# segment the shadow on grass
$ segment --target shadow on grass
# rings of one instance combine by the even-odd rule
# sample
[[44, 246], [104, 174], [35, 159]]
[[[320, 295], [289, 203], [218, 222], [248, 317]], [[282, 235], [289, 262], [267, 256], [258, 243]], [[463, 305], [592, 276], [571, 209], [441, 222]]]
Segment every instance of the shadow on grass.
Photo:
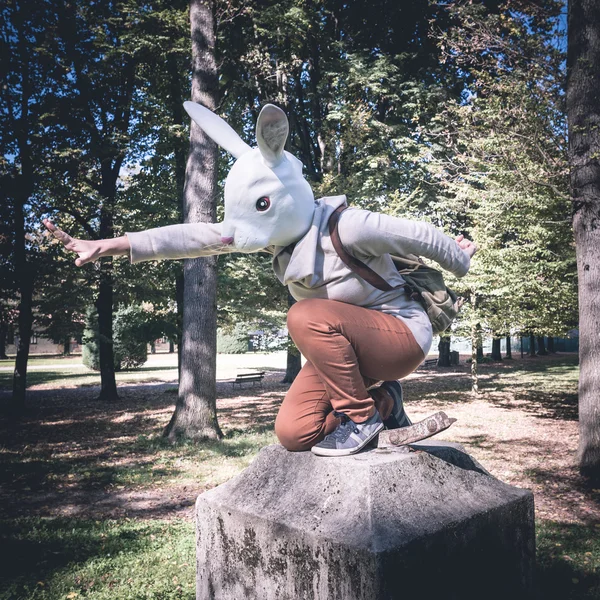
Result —
[[[88, 389], [35, 390], [28, 393], [29, 407], [18, 419], [0, 419], [0, 511], [7, 516], [73, 514], [93, 515], [96, 506], [102, 515], [116, 513], [144, 518], [169, 516], [169, 486], [177, 490], [188, 483], [192, 485], [181, 502], [175, 496], [171, 502], [174, 511], [191, 504], [198, 493], [219, 481], [214, 475], [220, 471], [232, 474], [243, 467], [261, 447], [274, 441], [272, 433], [275, 416], [286, 388], [269, 382], [262, 390], [236, 390], [235, 395], [219, 400], [219, 420], [227, 435], [223, 441], [185, 442], [171, 443], [160, 436], [172, 413], [176, 399], [167, 386], [132, 385], [120, 388], [121, 402], [107, 405], [96, 400], [96, 391]], [[147, 491], [157, 489], [156, 498], [152, 499]]]
[[600, 596], [600, 536], [598, 527], [549, 522], [545, 522], [537, 524], [537, 579], [539, 600], [597, 600]]
[[[153, 597], [185, 598], [191, 600], [194, 596], [193, 552], [194, 548], [193, 525], [189, 523], [167, 523], [158, 521], [136, 522], [93, 521], [76, 519], [40, 519], [29, 518], [1, 522], [0, 543], [3, 549], [3, 559], [0, 563], [0, 597], [25, 599], [42, 597], [50, 599], [99, 596], [106, 597], [148, 597], [144, 588], [152, 581]], [[186, 569], [178, 568], [183, 562]]]
[[[578, 397], [575, 391], [578, 374], [578, 357], [574, 355], [557, 355], [552, 357], [518, 360], [501, 363], [486, 363], [479, 367], [479, 398], [500, 407], [528, 412], [536, 417], [560, 420], [578, 420]], [[460, 367], [425, 369], [416, 372], [416, 377], [407, 380], [405, 384], [408, 401], [414, 396], [422, 400], [428, 400], [441, 407], [448, 403], [469, 403], [475, 398], [471, 393], [471, 378], [468, 364]]]

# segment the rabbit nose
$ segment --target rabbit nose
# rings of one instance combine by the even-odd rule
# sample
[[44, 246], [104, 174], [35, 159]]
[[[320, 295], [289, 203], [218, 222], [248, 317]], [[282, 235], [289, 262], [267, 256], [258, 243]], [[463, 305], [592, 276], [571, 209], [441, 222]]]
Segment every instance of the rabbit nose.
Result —
[[221, 237], [221, 242], [226, 245], [229, 245], [233, 243], [234, 239], [233, 237]]

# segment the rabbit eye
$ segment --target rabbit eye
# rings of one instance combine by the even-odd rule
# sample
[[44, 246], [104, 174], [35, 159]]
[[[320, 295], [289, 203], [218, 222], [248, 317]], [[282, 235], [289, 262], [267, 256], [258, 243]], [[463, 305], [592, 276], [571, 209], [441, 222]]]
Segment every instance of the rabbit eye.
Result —
[[265, 211], [270, 207], [271, 203], [269, 198], [267, 197], [262, 197], [257, 200], [256, 205], [256, 209], [261, 212]]

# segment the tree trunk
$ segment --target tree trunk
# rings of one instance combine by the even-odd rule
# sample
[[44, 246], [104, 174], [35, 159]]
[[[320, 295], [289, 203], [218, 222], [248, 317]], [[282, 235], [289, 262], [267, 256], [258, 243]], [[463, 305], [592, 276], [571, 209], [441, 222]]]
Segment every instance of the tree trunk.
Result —
[[174, 353], [174, 341], [171, 339], [169, 339], [169, 353]]
[[505, 359], [512, 360], [512, 355], [511, 342], [511, 338], [510, 336], [506, 336], [506, 346]]
[[492, 341], [492, 346], [491, 359], [494, 361], [502, 361], [501, 348], [501, 338], [497, 338], [495, 337]]
[[536, 357], [535, 344], [535, 337], [533, 333], [529, 333], [529, 347], [530, 345], [529, 352], [529, 356], [532, 357]]
[[69, 337], [68, 337], [64, 340], [63, 345], [63, 355], [66, 356], [70, 356], [71, 352], [70, 353], [71, 341]]
[[[302, 367], [301, 362], [301, 354], [288, 333], [288, 336], [286, 370], [282, 383], [287, 383], [292, 384]], [[288, 301], [288, 310], [297, 302], [289, 292], [287, 293]]]
[[119, 400], [116, 384], [113, 345], [113, 292], [112, 269], [112, 258], [104, 258], [101, 263], [100, 280], [98, 297], [95, 304], [97, 309], [99, 338], [98, 337], [99, 361], [101, 380], [100, 401], [113, 402]]
[[[216, 404], [216, 309], [217, 257], [184, 260], [184, 302], [179, 393], [175, 411], [164, 433], [171, 441], [181, 437], [194, 439], [221, 438], [222, 434], [217, 421]], [[216, 218], [217, 158], [217, 147], [201, 130], [196, 124], [192, 122], [184, 195], [184, 221], [188, 223], [199, 222], [214, 222]], [[192, 44], [192, 99], [214, 111], [217, 105], [218, 83], [215, 55], [215, 32], [214, 9], [212, 0], [190, 0], [190, 13]]]
[[481, 325], [477, 323], [476, 328], [476, 354], [478, 362], [482, 362], [484, 358], [483, 351], [483, 343], [481, 329]]
[[548, 353], [549, 353], [553, 354], [557, 352], [555, 350], [554, 337], [550, 336], [548, 336], [547, 349]]
[[6, 344], [8, 332], [8, 323], [4, 322], [0, 322], [0, 359], [4, 360], [8, 358], [6, 354]]
[[567, 106], [569, 137], [570, 181], [573, 204], [573, 224], [575, 236], [579, 287], [579, 344], [580, 366], [579, 391], [579, 428], [580, 436], [578, 457], [581, 473], [600, 481], [600, 337], [597, 332], [600, 321], [600, 160], [600, 47], [600, 5], [597, 0], [570, 0], [568, 13]]
[[451, 340], [450, 336], [440, 336], [440, 340], [438, 346], [439, 355], [438, 360], [437, 366], [444, 367], [451, 367], [450, 356], [450, 352]]
[[544, 336], [537, 336], [538, 346], [538, 355], [543, 356], [547, 355], [548, 353], [546, 350], [545, 344], [545, 340]]
[[289, 335], [288, 336], [287, 360], [286, 365], [286, 372], [282, 382], [292, 384], [302, 367], [301, 362], [301, 354], [297, 348]]
[[[13, 387], [11, 411], [20, 412], [25, 408], [27, 379], [27, 369], [33, 320], [32, 304], [33, 294], [33, 275], [30, 269], [27, 259], [25, 221], [24, 214], [24, 205], [29, 196], [28, 191], [23, 190], [21, 194], [16, 194], [14, 201], [15, 223], [15, 270], [20, 297], [18, 312], [18, 326], [19, 338], [13, 378]], [[28, 184], [20, 178], [24, 186]]]
[[471, 338], [472, 349], [471, 362], [471, 380], [472, 386], [471, 390], [474, 395], [477, 395], [479, 391], [478, 384], [478, 353], [480, 337], [480, 327], [478, 325], [472, 327]]
[[525, 358], [524, 357], [524, 336], [521, 335], [520, 338], [520, 347], [521, 359]]

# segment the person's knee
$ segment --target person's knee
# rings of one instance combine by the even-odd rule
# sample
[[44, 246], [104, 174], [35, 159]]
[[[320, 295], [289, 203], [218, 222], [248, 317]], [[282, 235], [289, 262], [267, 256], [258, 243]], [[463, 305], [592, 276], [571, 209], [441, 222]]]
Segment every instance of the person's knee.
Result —
[[307, 325], [310, 321], [314, 321], [316, 316], [322, 312], [326, 300], [318, 299], [306, 299], [296, 302], [289, 310], [287, 316], [287, 324], [288, 330], [293, 338], [300, 335], [307, 330]]
[[283, 447], [292, 452], [303, 451], [310, 449], [311, 445], [307, 445], [306, 441], [302, 439], [299, 429], [284, 419], [278, 417], [275, 422], [275, 432], [279, 441]]

